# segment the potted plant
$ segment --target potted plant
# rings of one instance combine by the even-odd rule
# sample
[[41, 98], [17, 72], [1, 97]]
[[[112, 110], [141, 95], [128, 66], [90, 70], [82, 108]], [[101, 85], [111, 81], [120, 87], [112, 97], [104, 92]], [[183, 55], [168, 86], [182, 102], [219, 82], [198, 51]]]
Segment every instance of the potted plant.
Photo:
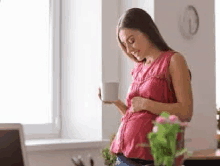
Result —
[[188, 152], [186, 148], [185, 148], [178, 151], [176, 149], [177, 140], [176, 140], [178, 132], [183, 132], [180, 128], [180, 126], [186, 127], [188, 124], [187, 122], [183, 122], [183, 123], [179, 121], [177, 116], [173, 115], [171, 115], [167, 112], [163, 112], [160, 116], [156, 118], [156, 121], [153, 121], [154, 125], [153, 132], [147, 134], [147, 139], [149, 139], [151, 145], [143, 143], [142, 144], [138, 144], [138, 146], [147, 147], [151, 147], [151, 152], [154, 158], [155, 165], [174, 166], [175, 166], [175, 158], [182, 155], [187, 152], [187, 155], [190, 156], [193, 154], [189, 153]]
[[115, 137], [116, 134], [115, 133], [111, 136], [110, 145], [107, 145], [107, 147], [103, 149], [102, 148], [101, 154], [102, 152], [102, 158], [103, 156], [105, 163], [103, 163], [107, 166], [116, 166], [116, 160], [117, 156], [116, 155], [111, 153], [110, 150], [110, 146]]

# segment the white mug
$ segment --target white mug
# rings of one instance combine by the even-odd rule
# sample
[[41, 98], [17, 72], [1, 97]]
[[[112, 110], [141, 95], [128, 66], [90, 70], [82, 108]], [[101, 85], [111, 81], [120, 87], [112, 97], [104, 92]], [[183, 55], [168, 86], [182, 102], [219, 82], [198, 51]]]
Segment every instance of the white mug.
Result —
[[118, 82], [104, 82], [103, 84], [102, 82], [101, 89], [101, 95], [102, 101], [116, 101], [118, 100], [119, 84]]

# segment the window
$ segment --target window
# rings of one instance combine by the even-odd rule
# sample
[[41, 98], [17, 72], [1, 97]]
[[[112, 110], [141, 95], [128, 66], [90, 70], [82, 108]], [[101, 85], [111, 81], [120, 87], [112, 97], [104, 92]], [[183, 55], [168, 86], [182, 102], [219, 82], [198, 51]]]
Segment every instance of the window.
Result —
[[60, 46], [59, 42], [60, 30], [59, 26], [60, 14], [60, 0], [8, 0], [6, 1], [0, 1], [0, 20], [1, 24], [0, 29], [0, 43], [1, 47], [0, 52], [1, 57], [0, 64], [0, 73], [1, 77], [0, 96], [1, 104], [0, 123], [20, 123], [24, 125], [25, 139], [44, 138], [52, 138], [59, 137], [60, 127], [59, 122], [60, 96], [59, 98], [60, 90]]

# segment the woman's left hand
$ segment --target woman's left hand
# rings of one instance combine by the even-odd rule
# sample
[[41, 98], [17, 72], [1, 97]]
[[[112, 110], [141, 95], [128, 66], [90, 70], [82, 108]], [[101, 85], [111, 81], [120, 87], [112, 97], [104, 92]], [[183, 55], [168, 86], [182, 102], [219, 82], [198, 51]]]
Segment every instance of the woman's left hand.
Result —
[[144, 107], [146, 103], [147, 98], [146, 100], [146, 98], [138, 97], [134, 97], [133, 99], [132, 97], [131, 104], [132, 110], [133, 112], [137, 112], [145, 109], [144, 108]]

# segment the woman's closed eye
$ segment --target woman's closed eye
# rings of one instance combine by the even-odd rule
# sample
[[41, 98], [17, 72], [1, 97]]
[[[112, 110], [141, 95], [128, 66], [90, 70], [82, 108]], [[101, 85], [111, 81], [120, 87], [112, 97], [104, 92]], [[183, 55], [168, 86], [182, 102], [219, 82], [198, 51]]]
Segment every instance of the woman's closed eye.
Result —
[[131, 45], [132, 44], [134, 43], [134, 40], [131, 40], [129, 41]]
[[[129, 40], [129, 43], [132, 44], [136, 41], [133, 40]], [[122, 42], [123, 47], [126, 49], [126, 44]]]

